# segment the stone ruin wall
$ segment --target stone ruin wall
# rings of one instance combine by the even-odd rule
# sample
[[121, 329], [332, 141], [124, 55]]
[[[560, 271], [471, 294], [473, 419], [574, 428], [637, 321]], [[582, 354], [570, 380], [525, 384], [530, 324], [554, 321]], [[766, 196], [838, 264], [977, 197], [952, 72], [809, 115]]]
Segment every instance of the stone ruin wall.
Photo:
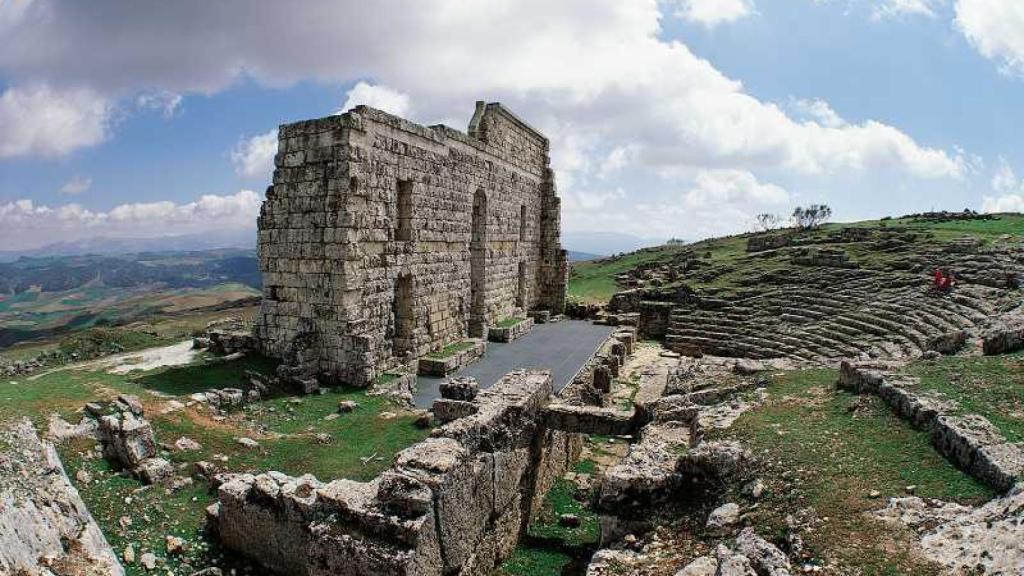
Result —
[[424, 127], [362, 105], [345, 114], [281, 126], [274, 178], [259, 218], [259, 242], [265, 294], [256, 332], [263, 353], [306, 366], [307, 376], [324, 374], [350, 384], [365, 385], [380, 373], [468, 336], [482, 336], [484, 329], [506, 317], [523, 315], [536, 308], [562, 313], [568, 269], [560, 241], [560, 207], [549, 162], [547, 139], [499, 105], [479, 102], [467, 135], [445, 126]]
[[375, 479], [366, 483], [343, 480], [323, 483], [310, 476], [296, 478], [273, 472], [257, 475], [241, 474], [229, 476], [219, 488], [219, 501], [211, 511], [211, 519], [224, 544], [251, 557], [279, 573], [306, 576], [345, 574], [352, 576], [389, 575], [401, 576], [488, 575], [513, 551], [530, 519], [539, 512], [544, 495], [579, 457], [583, 436], [543, 427], [543, 410], [554, 392], [550, 373], [545, 371], [514, 371], [489, 389], [481, 391], [474, 401], [476, 412], [438, 428], [430, 438], [399, 453], [393, 466]]

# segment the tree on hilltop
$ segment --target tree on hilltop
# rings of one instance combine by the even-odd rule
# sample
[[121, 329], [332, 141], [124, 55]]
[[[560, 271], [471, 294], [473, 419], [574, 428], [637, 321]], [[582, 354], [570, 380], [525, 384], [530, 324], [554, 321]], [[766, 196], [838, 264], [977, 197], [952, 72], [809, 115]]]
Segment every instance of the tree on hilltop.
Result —
[[777, 214], [769, 213], [762, 213], [755, 216], [755, 225], [758, 230], [767, 232], [781, 227], [783, 222], [783, 218]]
[[797, 206], [792, 215], [793, 224], [802, 229], [812, 229], [827, 221], [832, 216], [832, 210], [828, 205], [822, 204], [813, 204], [806, 207]]

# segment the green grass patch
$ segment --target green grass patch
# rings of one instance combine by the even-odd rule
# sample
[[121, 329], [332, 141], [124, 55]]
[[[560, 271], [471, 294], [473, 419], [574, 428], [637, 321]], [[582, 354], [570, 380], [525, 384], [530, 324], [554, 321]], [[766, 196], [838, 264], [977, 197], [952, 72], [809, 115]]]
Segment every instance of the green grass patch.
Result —
[[[528, 527], [528, 533], [530, 537], [548, 540], [557, 540], [570, 547], [576, 547], [597, 544], [600, 539], [600, 524], [598, 516], [585, 502], [581, 502], [575, 498], [577, 487], [574, 482], [559, 478], [546, 495], [541, 513], [536, 521]], [[562, 526], [558, 519], [565, 514], [576, 515], [580, 520], [579, 526], [575, 527]]]
[[432, 359], [445, 359], [459, 352], [472, 348], [475, 344], [475, 342], [469, 341], [460, 341], [446, 346], [438, 351], [428, 354], [428, 357]]
[[[227, 466], [236, 471], [257, 472], [276, 470], [292, 475], [311, 474], [324, 481], [342, 478], [364, 481], [372, 479], [391, 465], [397, 453], [429, 436], [430, 430], [417, 428], [412, 415], [405, 413], [390, 419], [380, 418], [381, 413], [395, 411], [395, 406], [383, 396], [368, 396], [363, 390], [335, 390], [325, 394], [296, 398], [279, 398], [247, 405], [240, 416], [264, 429], [262, 434], [235, 427], [210, 426], [208, 422], [193, 419], [186, 413], [155, 417], [153, 423], [159, 439], [171, 442], [182, 436], [192, 438], [203, 446], [202, 450], [174, 454], [177, 460], [190, 462], [213, 459], [216, 454], [228, 456]], [[360, 405], [354, 412], [327, 419], [331, 415], [336, 413], [340, 401], [354, 400]], [[237, 445], [236, 438], [244, 435], [252, 437], [260, 443], [260, 449], [254, 450]], [[326, 434], [330, 441], [323, 444], [316, 434]]]
[[525, 320], [526, 318], [512, 317], [510, 318], [506, 318], [498, 322], [495, 326], [498, 328], [508, 328], [516, 325]]
[[597, 466], [596, 462], [590, 459], [582, 459], [575, 464], [574, 469], [576, 473], [592, 475], [597, 471]]
[[388, 373], [382, 373], [375, 378], [372, 383], [373, 386], [382, 386], [390, 383], [399, 378], [400, 374]]
[[[89, 449], [94, 455], [98, 450], [93, 442], [79, 441], [60, 447], [61, 457], [69, 476], [75, 484], [87, 507], [120, 558], [129, 544], [133, 547], [136, 559], [134, 564], [123, 563], [128, 576], [141, 576], [148, 573], [141, 565], [138, 559], [144, 552], [152, 552], [164, 563], [162, 572], [179, 574], [188, 573], [205, 566], [216, 565], [226, 572], [236, 569], [240, 572], [251, 570], [248, 562], [220, 548], [215, 539], [209, 539], [205, 533], [205, 508], [216, 500], [215, 494], [203, 480], [173, 493], [157, 486], [143, 487], [136, 479], [117, 473], [106, 460], [100, 457], [82, 458]], [[167, 554], [165, 538], [170, 535], [184, 539], [188, 544], [188, 550], [181, 556]], [[93, 482], [84, 485], [75, 478], [80, 469], [92, 475]], [[122, 518], [127, 518], [130, 524], [122, 523]]]
[[202, 363], [150, 372], [134, 378], [135, 382], [143, 388], [165, 394], [186, 396], [196, 392], [202, 392], [211, 388], [240, 387], [244, 373], [249, 370], [268, 375], [274, 374], [279, 362], [273, 359], [254, 354], [250, 354], [236, 360], [221, 362]]
[[921, 390], [940, 392], [959, 404], [958, 414], [974, 413], [985, 417], [1003, 433], [1010, 442], [1024, 442], [1024, 352], [999, 356], [946, 357], [933, 361], [918, 361], [907, 368], [907, 372], [921, 379]]
[[561, 576], [565, 568], [572, 563], [573, 559], [564, 552], [521, 546], [515, 550], [510, 558], [503, 563], [499, 569], [499, 575], [504, 576]]
[[888, 527], [868, 517], [864, 512], [884, 507], [884, 499], [869, 499], [870, 492], [877, 489], [883, 497], [904, 495], [907, 486], [914, 485], [919, 496], [977, 504], [995, 496], [991, 490], [955, 468], [932, 448], [927, 434], [914, 429], [894, 415], [881, 400], [873, 396], [856, 396], [836, 390], [837, 371], [821, 369], [790, 372], [772, 379], [770, 402], [741, 416], [723, 436], [738, 438], [773, 469], [763, 474], [770, 486], [759, 510], [759, 523], [769, 531], [783, 531], [784, 517], [797, 507], [813, 506], [819, 516], [830, 519], [806, 538], [816, 557], [847, 566], [856, 566], [864, 574], [940, 574], [937, 568], [913, 556], [903, 539], [914, 538], [909, 532]]

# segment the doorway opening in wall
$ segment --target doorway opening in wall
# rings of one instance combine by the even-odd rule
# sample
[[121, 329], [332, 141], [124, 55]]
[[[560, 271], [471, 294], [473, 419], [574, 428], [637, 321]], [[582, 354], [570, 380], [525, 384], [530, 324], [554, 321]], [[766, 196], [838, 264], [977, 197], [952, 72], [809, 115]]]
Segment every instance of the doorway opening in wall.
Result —
[[527, 267], [525, 262], [519, 262], [518, 269], [518, 288], [516, 302], [517, 306], [526, 312], [527, 302]]
[[486, 195], [482, 189], [478, 189], [474, 194], [472, 210], [471, 236], [470, 249], [471, 273], [471, 301], [469, 335], [475, 337], [484, 337], [486, 328], [486, 304], [485, 293], [486, 289], [487, 201]]
[[403, 274], [396, 279], [392, 308], [394, 319], [393, 356], [401, 358], [406, 356], [414, 351], [414, 344], [413, 329], [414, 325], [413, 308], [413, 277], [409, 274]]
[[395, 231], [395, 239], [398, 241], [408, 241], [412, 239], [412, 206], [413, 184], [412, 180], [399, 180], [397, 184], [397, 225]]

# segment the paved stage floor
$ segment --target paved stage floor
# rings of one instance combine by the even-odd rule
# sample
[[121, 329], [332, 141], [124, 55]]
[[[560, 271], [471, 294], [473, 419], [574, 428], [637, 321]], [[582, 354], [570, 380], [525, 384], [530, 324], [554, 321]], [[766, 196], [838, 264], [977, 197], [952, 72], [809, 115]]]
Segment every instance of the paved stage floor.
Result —
[[[471, 376], [478, 380], [482, 388], [490, 387], [507, 373], [517, 368], [538, 369], [548, 369], [552, 371], [556, 390], [561, 390], [570, 381], [603, 341], [618, 328], [612, 326], [596, 325], [586, 321], [566, 320], [557, 323], [535, 325], [528, 334], [509, 344], [489, 342], [486, 356], [455, 373], [454, 376]], [[427, 409], [439, 395], [439, 385], [445, 379], [419, 376], [415, 404]]]

